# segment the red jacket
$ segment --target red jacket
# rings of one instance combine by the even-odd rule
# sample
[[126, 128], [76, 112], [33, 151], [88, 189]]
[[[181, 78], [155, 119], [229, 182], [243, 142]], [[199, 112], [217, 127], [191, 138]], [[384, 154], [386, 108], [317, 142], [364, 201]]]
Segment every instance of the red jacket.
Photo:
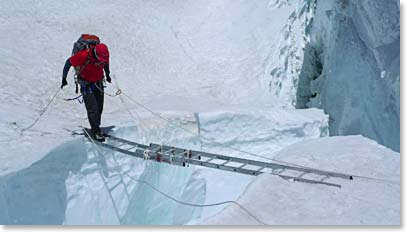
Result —
[[92, 83], [97, 82], [103, 79], [103, 72], [105, 64], [109, 64], [98, 61], [91, 53], [91, 50], [87, 49], [79, 52], [70, 57], [69, 60], [72, 66], [74, 66], [77, 71], [79, 70], [78, 76], [87, 81]]

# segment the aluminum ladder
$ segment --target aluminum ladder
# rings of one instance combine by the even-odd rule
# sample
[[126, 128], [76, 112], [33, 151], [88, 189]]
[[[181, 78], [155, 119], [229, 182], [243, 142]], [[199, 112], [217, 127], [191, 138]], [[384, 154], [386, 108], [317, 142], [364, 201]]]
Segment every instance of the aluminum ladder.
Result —
[[336, 187], [342, 187], [339, 183], [330, 182], [326, 181], [331, 179], [348, 180], [353, 180], [352, 175], [309, 168], [281, 164], [270, 162], [265, 162], [240, 158], [221, 155], [169, 146], [161, 145], [152, 143], [148, 145], [141, 144], [106, 134], [107, 142], [103, 143], [94, 141], [98, 145], [124, 154], [148, 160], [182, 166], [196, 165], [216, 169], [243, 174], [257, 176], [263, 173], [267, 173], [278, 176], [286, 180], [314, 184], [321, 184]]

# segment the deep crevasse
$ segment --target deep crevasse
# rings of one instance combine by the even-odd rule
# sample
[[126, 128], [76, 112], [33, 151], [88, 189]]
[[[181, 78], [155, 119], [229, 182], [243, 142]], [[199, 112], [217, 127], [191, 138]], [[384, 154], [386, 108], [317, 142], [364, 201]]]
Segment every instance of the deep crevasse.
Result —
[[400, 57], [400, 40], [399, 5], [398, 1], [318, 1], [311, 31], [309, 33], [310, 41], [305, 48], [305, 54], [299, 81], [296, 108], [315, 107], [324, 109], [326, 113], [330, 115], [330, 135], [346, 135], [361, 134], [397, 151], [400, 150], [400, 77], [399, 67]]
[[330, 117], [330, 129], [331, 135], [349, 135], [362, 134], [398, 152], [400, 148], [400, 43], [399, 2], [395, 0], [389, 1], [351, 1], [343, 0], [313, 1], [270, 1], [274, 9], [290, 4], [294, 6], [289, 18], [281, 33], [281, 38], [273, 49], [269, 59], [265, 75], [261, 78], [263, 85], [268, 85], [271, 92], [284, 101], [287, 107], [305, 108], [314, 107], [323, 109]]

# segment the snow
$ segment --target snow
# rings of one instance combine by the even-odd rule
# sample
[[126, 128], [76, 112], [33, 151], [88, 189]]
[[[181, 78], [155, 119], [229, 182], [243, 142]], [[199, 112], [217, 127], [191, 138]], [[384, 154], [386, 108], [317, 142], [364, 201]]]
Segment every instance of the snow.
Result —
[[[373, 224], [400, 224], [399, 154], [361, 136], [326, 137], [333, 134], [361, 133], [393, 148], [397, 145], [396, 133], [399, 129], [399, 118], [395, 118], [399, 103], [399, 79], [397, 58], [392, 52], [397, 46], [397, 27], [388, 28], [387, 23], [395, 25], [394, 18], [380, 10], [380, 6], [368, 2], [352, 3], [348, 14], [353, 17], [363, 15], [355, 29], [363, 35], [364, 47], [357, 43], [349, 52], [357, 59], [367, 51], [372, 51], [362, 67], [366, 73], [373, 72], [376, 78], [360, 73], [371, 86], [361, 81], [355, 89], [346, 81], [337, 85], [325, 77], [347, 75], [356, 71], [346, 63], [337, 63], [333, 55], [345, 46], [319, 38], [334, 38], [337, 23], [324, 19], [336, 15], [329, 11], [334, 5], [332, 1], [271, 0], [217, 1], [190, 0], [158, 1], [84, 1], [67, 3], [56, 1], [5, 1], [0, 9], [0, 54], [8, 59], [1, 59], [0, 114], [0, 209], [0, 224], [44, 224], [99, 225], [134, 224], [142, 225], [217, 224], [252, 224], [251, 218], [231, 206], [198, 208], [177, 204], [134, 179], [145, 180], [177, 199], [196, 204], [206, 204], [237, 199], [254, 214], [271, 224]], [[84, 105], [62, 100], [75, 96], [71, 73], [68, 87], [61, 91], [37, 124], [31, 130], [21, 131], [34, 121], [60, 85], [62, 67], [80, 33], [95, 33], [109, 46], [111, 54], [111, 68], [114, 84], [108, 84], [107, 92], [114, 93], [117, 86], [137, 103], [124, 96], [106, 97], [102, 125], [116, 125], [114, 135], [144, 144], [157, 143], [264, 161], [236, 149], [301, 165], [391, 180], [392, 184], [361, 179], [342, 183], [342, 189], [286, 181], [271, 175], [255, 177], [197, 167], [182, 168], [137, 159], [104, 149], [100, 152], [85, 139], [73, 137], [64, 129], [77, 130], [79, 125], [88, 126]], [[312, 105], [325, 109], [293, 109], [303, 98], [297, 93], [309, 88], [324, 94], [312, 100]], [[345, 106], [336, 101], [327, 108], [321, 103], [341, 95], [342, 85], [349, 88]], [[302, 82], [305, 74], [322, 76], [307, 84]], [[138, 102], [173, 122], [165, 121], [147, 111]], [[385, 90], [381, 96], [370, 90], [377, 87], [384, 83]], [[312, 53], [307, 44], [317, 45], [324, 53]], [[345, 73], [335, 70], [335, 65], [347, 67]], [[345, 112], [341, 117], [351, 120], [340, 120], [337, 112]], [[359, 111], [361, 103], [369, 114]], [[321, 204], [321, 198], [329, 202], [327, 207]], [[367, 95], [361, 99], [356, 89]], [[375, 19], [375, 14], [381, 14], [380, 20]], [[354, 121], [358, 117], [369, 120]], [[377, 138], [380, 131], [384, 139]]]
[[[399, 154], [379, 145], [375, 142], [361, 136], [344, 136], [342, 137], [329, 137], [304, 141], [288, 147], [277, 154], [276, 158], [283, 161], [320, 169], [355, 175], [354, 180], [335, 180], [341, 182], [342, 187], [338, 188], [322, 185], [313, 185], [297, 182], [291, 182], [270, 174], [262, 174], [253, 181], [239, 198], [238, 202], [252, 212], [263, 221], [271, 225], [400, 225], [400, 158]], [[217, 225], [236, 225], [259, 224], [255, 220], [249, 217], [236, 206], [229, 206], [215, 216], [206, 220], [202, 224]], [[359, 176], [380, 179], [376, 180], [365, 179]]]
[[[69, 85], [59, 94], [44, 118], [40, 120], [34, 128], [37, 132], [30, 132], [20, 135], [19, 130], [29, 125], [48, 102], [51, 96], [60, 85], [62, 68], [72, 49], [73, 42], [78, 38], [80, 33], [96, 33], [109, 46], [111, 54], [111, 72], [122, 90], [156, 111], [164, 109], [195, 112], [216, 110], [225, 107], [261, 109], [281, 105], [268, 91], [264, 91], [261, 82], [256, 79], [262, 75], [273, 44], [278, 38], [280, 26], [269, 26], [278, 23], [284, 25], [276, 17], [284, 16], [292, 6], [284, 6], [281, 11], [270, 9], [268, 0], [235, 2], [230, 0], [224, 1], [175, 1], [164, 3], [160, 1], [138, 2], [121, 0], [113, 4], [109, 1], [97, 1], [75, 2], [69, 4], [50, 1], [16, 1], [3, 3], [0, 13], [1, 54], [9, 58], [0, 60], [1, 71], [0, 76], [6, 84], [1, 86], [2, 98], [1, 127], [6, 132], [1, 134], [0, 141], [8, 147], [1, 158], [3, 164], [0, 173], [5, 174], [30, 165], [43, 156], [48, 151], [68, 138], [63, 128], [70, 128], [87, 124], [84, 107], [74, 102], [65, 102], [61, 99], [75, 96], [72, 75], [68, 79]], [[106, 102], [104, 124], [116, 124], [123, 117], [130, 121], [119, 100], [107, 98]], [[113, 85], [106, 90], [114, 93], [115, 89]], [[14, 141], [18, 144], [26, 144], [23, 151]], [[136, 108], [133, 104], [128, 103], [130, 108]]]

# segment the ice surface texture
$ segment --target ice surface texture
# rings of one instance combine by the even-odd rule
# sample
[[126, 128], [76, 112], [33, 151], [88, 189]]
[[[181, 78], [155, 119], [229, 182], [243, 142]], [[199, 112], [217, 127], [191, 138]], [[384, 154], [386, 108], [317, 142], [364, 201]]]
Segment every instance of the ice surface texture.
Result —
[[399, 7], [398, 1], [370, 1], [366, 0], [358, 1], [329, 1], [318, 1], [309, 42], [305, 48], [304, 60], [297, 95], [297, 108], [316, 107], [324, 109], [326, 113], [330, 115], [330, 135], [346, 135], [361, 134], [377, 141], [397, 151], [400, 150], [400, 41]]

